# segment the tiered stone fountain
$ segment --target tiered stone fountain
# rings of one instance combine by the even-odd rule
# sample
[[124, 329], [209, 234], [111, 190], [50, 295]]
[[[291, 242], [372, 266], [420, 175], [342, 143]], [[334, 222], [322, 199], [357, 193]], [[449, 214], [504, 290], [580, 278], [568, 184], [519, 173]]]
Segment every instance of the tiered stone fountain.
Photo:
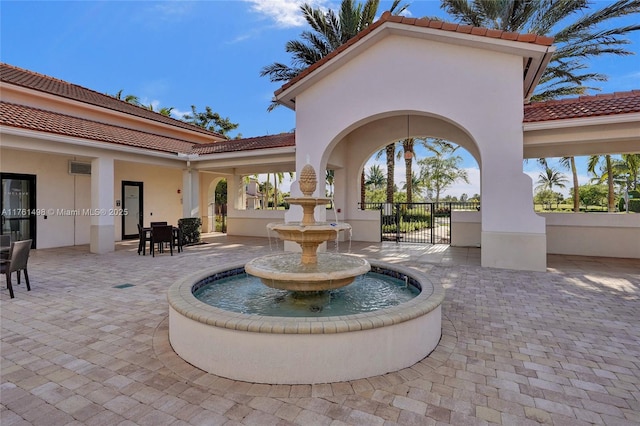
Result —
[[295, 242], [300, 245], [302, 253], [288, 253], [265, 256], [249, 261], [245, 266], [246, 272], [260, 278], [265, 285], [275, 288], [304, 293], [310, 293], [335, 289], [351, 284], [356, 277], [362, 275], [370, 270], [370, 265], [365, 259], [337, 253], [318, 253], [319, 245], [339, 237], [339, 232], [352, 229], [347, 223], [316, 223], [313, 210], [318, 206], [326, 205], [331, 199], [311, 197], [317, 186], [317, 179], [313, 167], [307, 164], [300, 173], [299, 184], [303, 197], [284, 199], [291, 205], [300, 205], [303, 209], [302, 222], [270, 224], [269, 229], [276, 232], [282, 240]]
[[[317, 253], [320, 244], [336, 238], [340, 232], [349, 229], [349, 225], [337, 223], [317, 223], [314, 218], [314, 208], [327, 203], [329, 199], [312, 197], [317, 183], [313, 167], [305, 166], [298, 181], [304, 197], [287, 199], [290, 204], [303, 206], [303, 220], [298, 223], [273, 224], [269, 227], [285, 240], [299, 243], [303, 253], [281, 253], [260, 257], [245, 264], [229, 265], [200, 271], [172, 285], [168, 292], [169, 310], [169, 336], [172, 347], [181, 358], [203, 370], [223, 377], [251, 382], [279, 384], [307, 384], [346, 381], [379, 375], [409, 367], [428, 355], [438, 344], [441, 334], [441, 304], [445, 295], [442, 286], [431, 282], [426, 275], [416, 270], [338, 253]], [[263, 312], [247, 313], [243, 310], [224, 309], [203, 302], [194, 295], [210, 286], [227, 289], [234, 294], [252, 294], [241, 292], [239, 283], [247, 279], [247, 273], [257, 276], [266, 286], [285, 290], [296, 299], [305, 299], [313, 304], [331, 303], [341, 290], [335, 290], [350, 283], [371, 269], [381, 276], [392, 277], [394, 282], [387, 285], [410, 287], [419, 294], [408, 301], [375, 310], [321, 317], [311, 315], [308, 310], [303, 316], [289, 316], [276, 305], [276, 314]], [[381, 302], [385, 299], [367, 287], [367, 280], [355, 297], [371, 296]]]

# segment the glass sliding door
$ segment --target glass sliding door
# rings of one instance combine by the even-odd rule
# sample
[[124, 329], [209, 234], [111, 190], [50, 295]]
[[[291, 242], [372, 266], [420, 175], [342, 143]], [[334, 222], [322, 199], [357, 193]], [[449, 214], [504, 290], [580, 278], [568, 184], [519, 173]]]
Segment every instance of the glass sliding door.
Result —
[[2, 189], [2, 195], [0, 203], [0, 208], [2, 212], [1, 227], [0, 233], [4, 235], [11, 235], [11, 242], [32, 239], [32, 248], [36, 248], [36, 175], [8, 173], [0, 173], [0, 177]]
[[143, 225], [143, 182], [122, 181], [122, 209], [128, 213], [122, 216], [122, 239], [135, 239], [139, 237], [138, 224]]

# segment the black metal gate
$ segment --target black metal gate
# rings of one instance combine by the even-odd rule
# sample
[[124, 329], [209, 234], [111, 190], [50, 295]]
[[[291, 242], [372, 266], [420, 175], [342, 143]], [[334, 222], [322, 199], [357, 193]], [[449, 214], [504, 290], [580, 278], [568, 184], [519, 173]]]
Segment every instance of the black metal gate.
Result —
[[379, 210], [381, 215], [381, 241], [394, 241], [400, 243], [451, 244], [451, 210], [474, 210], [479, 209], [478, 203], [463, 203], [441, 202], [439, 203], [365, 203], [364, 210]]

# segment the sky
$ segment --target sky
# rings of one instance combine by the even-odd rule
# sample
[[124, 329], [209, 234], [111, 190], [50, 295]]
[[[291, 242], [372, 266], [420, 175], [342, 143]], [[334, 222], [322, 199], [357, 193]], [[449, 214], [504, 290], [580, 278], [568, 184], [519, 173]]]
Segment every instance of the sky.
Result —
[[[207, 106], [240, 126], [229, 136], [253, 137], [292, 131], [296, 125], [294, 112], [284, 107], [266, 112], [274, 93], [281, 85], [259, 75], [261, 68], [274, 62], [290, 63], [290, 56], [285, 51], [286, 41], [298, 39], [301, 32], [308, 29], [299, 10], [300, 0], [172, 1], [21, 1], [1, 0], [0, 5], [0, 61], [101, 92], [113, 95], [122, 90], [123, 95], [137, 95], [144, 105], [153, 105], [155, 109], [173, 107], [173, 115], [178, 118], [190, 111], [193, 104], [199, 112]], [[640, 57], [631, 56], [602, 58], [588, 62], [591, 70], [609, 75], [609, 81], [598, 83], [602, 93], [640, 89]], [[468, 169], [471, 185], [457, 184], [446, 192], [451, 195], [479, 193], [479, 172], [475, 160], [463, 151], [463, 167]], [[447, 21], [447, 14], [439, 8], [439, 0], [406, 0], [410, 5], [406, 14], [413, 17], [438, 17]], [[340, 0], [306, 0], [312, 5], [336, 9]], [[529, 161], [523, 168], [536, 180], [540, 170], [535, 161]], [[404, 161], [396, 165], [396, 184], [401, 187], [404, 182]], [[628, 37], [632, 43], [627, 49], [640, 53], [640, 33]], [[392, 1], [381, 1], [380, 12], [389, 8]], [[582, 167], [581, 184], [587, 182], [586, 167]], [[620, 24], [633, 22], [638, 16], [619, 20]], [[594, 1], [596, 8], [611, 2]], [[579, 159], [579, 168], [585, 160]]]

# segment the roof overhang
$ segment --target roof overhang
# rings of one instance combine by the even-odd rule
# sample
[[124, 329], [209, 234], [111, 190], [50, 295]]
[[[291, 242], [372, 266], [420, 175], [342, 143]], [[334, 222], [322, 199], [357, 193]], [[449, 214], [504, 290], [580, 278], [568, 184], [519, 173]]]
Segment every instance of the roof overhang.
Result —
[[33, 142], [26, 144], [20, 140], [3, 137], [2, 147], [26, 151], [36, 151], [69, 155], [81, 155], [87, 157], [97, 157], [106, 153], [115, 158], [122, 156], [138, 156], [137, 161], [146, 162], [152, 162], [159, 160], [165, 165], [178, 165], [182, 163], [174, 160], [179, 160], [177, 154], [138, 147], [133, 147], [63, 135], [46, 132], [0, 125], [0, 134], [15, 136], [19, 138], [29, 138]]
[[523, 124], [523, 144], [524, 158], [541, 158], [594, 155], [600, 155], [616, 153], [636, 153], [640, 148], [640, 128], [638, 124], [640, 120], [640, 113], [623, 114], [536, 122]]
[[486, 50], [519, 56], [523, 57], [523, 101], [528, 101], [540, 79], [555, 50], [555, 46], [550, 46], [478, 35], [463, 33], [386, 21], [338, 54], [334, 56], [302, 78], [290, 85], [286, 84], [276, 91], [274, 99], [281, 104], [295, 110], [295, 100], [298, 95], [334, 71], [384, 38], [391, 35], [397, 35]]

